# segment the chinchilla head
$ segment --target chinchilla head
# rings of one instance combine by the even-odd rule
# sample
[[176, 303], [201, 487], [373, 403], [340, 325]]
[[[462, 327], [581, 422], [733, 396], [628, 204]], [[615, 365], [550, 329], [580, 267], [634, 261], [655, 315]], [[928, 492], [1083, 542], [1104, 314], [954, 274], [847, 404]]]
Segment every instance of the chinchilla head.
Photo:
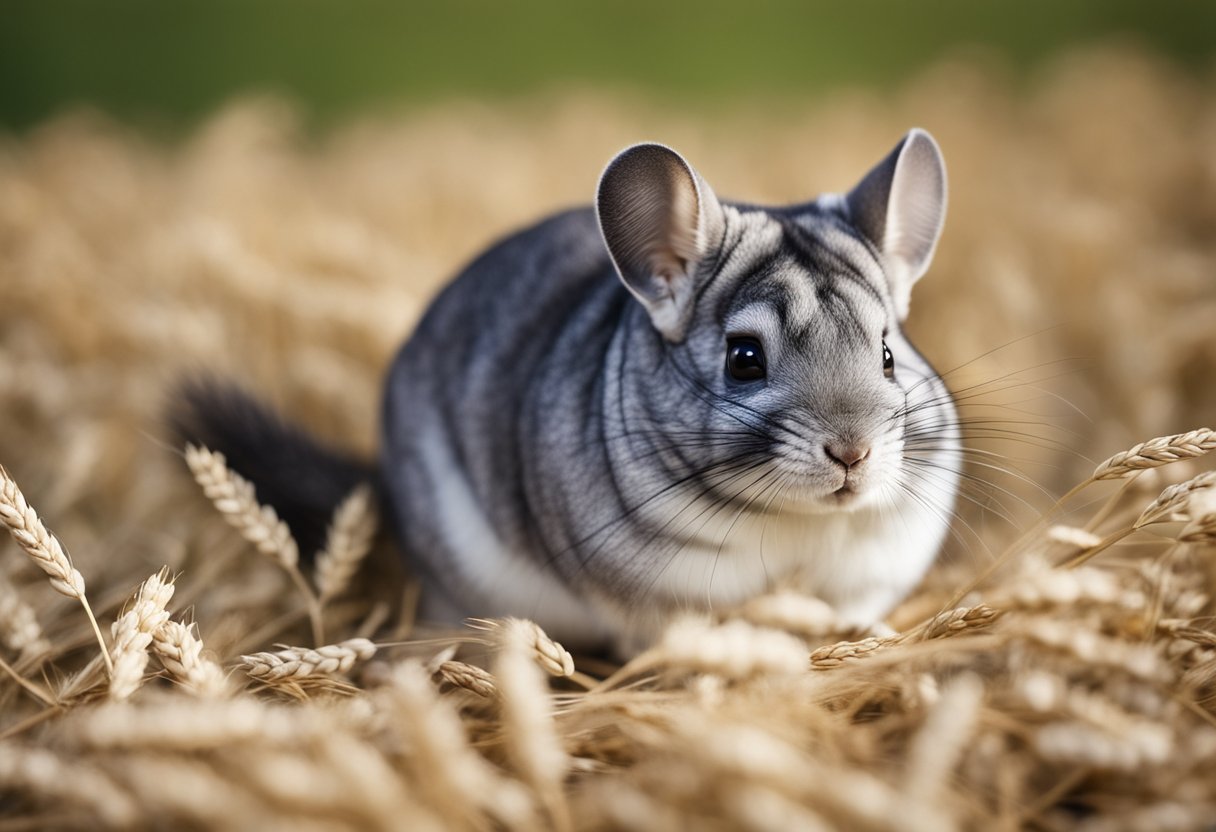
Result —
[[847, 194], [825, 196], [804, 204], [771, 209], [721, 202], [703, 178], [675, 151], [654, 143], [628, 148], [609, 163], [599, 183], [597, 209], [601, 232], [622, 281], [640, 304], [623, 359], [633, 365], [621, 397], [630, 435], [643, 437], [671, 478], [691, 477], [727, 499], [815, 513], [882, 504], [908, 488], [908, 445], [953, 428], [953, 408], [943, 383], [901, 333], [913, 285], [927, 270], [942, 227], [946, 208], [946, 173], [940, 151], [928, 132], [913, 130]]

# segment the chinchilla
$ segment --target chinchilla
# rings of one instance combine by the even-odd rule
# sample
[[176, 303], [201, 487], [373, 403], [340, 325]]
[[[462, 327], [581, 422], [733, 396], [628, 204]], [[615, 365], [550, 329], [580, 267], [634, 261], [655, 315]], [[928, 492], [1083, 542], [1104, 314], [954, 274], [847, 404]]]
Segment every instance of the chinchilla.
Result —
[[[944, 221], [947, 177], [939, 147], [928, 133], [914, 129], [848, 193], [778, 208], [722, 201], [682, 156], [660, 144], [637, 144], [614, 157], [601, 176], [595, 206], [559, 213], [490, 247], [440, 293], [392, 364], [386, 383], [377, 481], [405, 557], [423, 581], [422, 618], [447, 624], [468, 616], [525, 615], [566, 643], [631, 651], [647, 643], [675, 613], [734, 604], [776, 586], [792, 586], [829, 602], [850, 624], [874, 624], [910, 591], [932, 563], [949, 528], [961, 465], [958, 424], [950, 392], [902, 331], [913, 285], [928, 269]], [[320, 445], [233, 389], [198, 384], [186, 392], [182, 433], [225, 453], [302, 537], [316, 539], [335, 504], [367, 473], [356, 463]]]

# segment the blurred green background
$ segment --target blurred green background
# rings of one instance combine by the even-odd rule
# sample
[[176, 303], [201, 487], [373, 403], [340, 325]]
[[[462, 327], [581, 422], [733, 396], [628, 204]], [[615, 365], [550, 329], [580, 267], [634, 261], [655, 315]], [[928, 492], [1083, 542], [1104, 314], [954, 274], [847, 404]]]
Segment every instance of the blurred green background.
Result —
[[815, 2], [702, 0], [694, 5], [626, 0], [608, 3], [547, 0], [416, 2], [316, 0], [1, 0], [0, 11], [0, 128], [22, 129], [75, 104], [87, 103], [126, 118], [170, 128], [185, 126], [235, 94], [252, 91], [287, 94], [313, 124], [323, 125], [356, 111], [416, 106], [445, 96], [495, 96], [525, 94], [578, 84], [634, 90], [696, 108], [760, 96], [810, 95], [843, 85], [888, 87], [935, 60], [959, 50], [984, 50], [1026, 78], [1038, 63], [1065, 47], [1088, 41], [1125, 37], [1172, 57], [1195, 72], [1211, 73], [1216, 31], [1216, 2], [1114, 0], [991, 2], [968, 0]]

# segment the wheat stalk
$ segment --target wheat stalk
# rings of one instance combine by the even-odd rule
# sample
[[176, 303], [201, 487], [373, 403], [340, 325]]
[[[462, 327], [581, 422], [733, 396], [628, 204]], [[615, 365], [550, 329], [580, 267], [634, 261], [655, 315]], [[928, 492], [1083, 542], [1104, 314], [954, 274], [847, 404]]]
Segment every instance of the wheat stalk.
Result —
[[1155, 438], [1136, 445], [1126, 451], [1114, 455], [1096, 467], [1091, 479], [1100, 480], [1123, 478], [1139, 471], [1160, 466], [1184, 459], [1199, 457], [1216, 449], [1216, 431], [1209, 428], [1200, 428], [1185, 433]]
[[228, 467], [224, 455], [188, 443], [185, 452], [186, 461], [196, 480], [206, 495], [228, 522], [262, 553], [276, 562], [287, 572], [305, 599], [315, 643], [323, 642], [323, 630], [320, 602], [300, 570], [298, 545], [286, 524], [277, 515], [273, 508], [259, 503], [253, 485]]
[[445, 661], [438, 666], [436, 673], [445, 681], [452, 685], [469, 691], [487, 699], [493, 699], [497, 694], [497, 688], [493, 676], [487, 671], [479, 667], [459, 661]]
[[69, 761], [47, 749], [23, 747], [7, 744], [0, 747], [0, 790], [11, 795], [18, 789], [35, 797], [38, 801], [79, 807], [91, 813], [95, 819], [114, 829], [136, 828], [141, 815], [137, 803], [104, 772], [88, 762]]
[[930, 710], [921, 729], [912, 740], [907, 757], [904, 791], [908, 797], [919, 802], [930, 804], [938, 801], [973, 732], [983, 696], [983, 683], [976, 675], [964, 675], [952, 680]]
[[979, 604], [974, 606], [958, 608], [940, 613], [913, 632], [911, 636], [920, 640], [927, 640], [945, 638], [992, 625], [1000, 615], [999, 611], [985, 604]]
[[14, 539], [49, 577], [51, 586], [60, 594], [78, 601], [82, 606], [92, 627], [108, 672], [113, 675], [113, 664], [100, 629], [85, 593], [85, 581], [80, 572], [73, 567], [67, 554], [55, 536], [49, 532], [6, 469], [0, 464], [0, 519], [8, 528]]
[[741, 620], [731, 620], [718, 625], [696, 618], [678, 620], [667, 628], [656, 651], [659, 660], [670, 667], [714, 674], [733, 679], [742, 679], [763, 674], [800, 673], [805, 667], [806, 647], [803, 642], [786, 632], [758, 627]]
[[305, 832], [308, 824], [288, 815], [285, 823], [284, 809], [255, 798], [245, 787], [245, 783], [235, 782], [218, 769], [215, 760], [195, 760], [189, 754], [164, 757], [144, 754], [113, 757], [112, 766], [139, 801], [143, 825], [190, 829], [221, 829], [225, 828], [268, 829], [285, 826]]
[[1054, 525], [1048, 529], [1047, 537], [1050, 541], [1073, 547], [1079, 550], [1084, 550], [1095, 547], [1102, 542], [1102, 538], [1090, 531], [1077, 527], [1062, 525]]
[[1122, 732], [1115, 732], [1104, 726], [1100, 727], [1077, 720], [1057, 720], [1038, 728], [1033, 734], [1033, 746], [1037, 754], [1046, 760], [1077, 766], [1133, 773], [1143, 770], [1146, 765], [1159, 764], [1168, 758], [1173, 750], [1169, 729], [1164, 726], [1142, 722]]
[[[730, 815], [730, 828], [743, 830], [743, 832], [768, 832], [772, 830], [797, 829], [803, 832], [832, 832], [836, 827], [824, 820], [822, 816], [793, 799], [789, 798], [779, 789], [756, 783], [730, 785], [724, 798], [724, 804]], [[656, 825], [655, 828], [679, 828], [679, 823], [674, 821], [667, 826]], [[619, 828], [641, 828], [622, 823]]]
[[1216, 490], [1206, 488], [1191, 493], [1186, 505], [1186, 511], [1190, 519], [1179, 533], [1178, 540], [1187, 543], [1207, 543], [1216, 542]]
[[1018, 635], [1034, 643], [1064, 652], [1092, 666], [1118, 669], [1144, 681], [1157, 682], [1169, 681], [1173, 674], [1167, 662], [1149, 645], [1132, 643], [1103, 635], [1085, 627], [1079, 627], [1070, 622], [1039, 617], [1028, 622], [1019, 629]]
[[169, 620], [164, 622], [153, 634], [152, 647], [165, 670], [187, 688], [199, 696], [210, 697], [223, 696], [228, 693], [229, 687], [226, 675], [220, 666], [202, 655], [203, 643], [196, 633], [196, 625]]
[[1003, 587], [993, 597], [998, 606], [1035, 609], [1053, 605], [1086, 603], [1107, 604], [1119, 604], [1127, 608], [1139, 608], [1147, 601], [1141, 592], [1122, 588], [1116, 576], [1107, 571], [1083, 566], [1074, 570], [1058, 569], [1044, 569], [1030, 573]]
[[1152, 503], [1146, 507], [1132, 526], [1133, 530], [1149, 525], [1167, 520], [1183, 507], [1195, 492], [1212, 488], [1216, 483], [1216, 471], [1207, 471], [1187, 481], [1166, 487]]
[[50, 651], [50, 644], [45, 638], [41, 627], [33, 610], [21, 597], [15, 586], [11, 583], [6, 575], [0, 574], [0, 640], [11, 650], [15, 651], [22, 657], [42, 655]]
[[428, 671], [415, 661], [406, 661], [394, 668], [382, 696], [393, 717], [393, 724], [402, 730], [403, 740], [411, 750], [408, 761], [423, 787], [420, 791], [448, 817], [460, 817], [470, 820], [470, 808], [496, 815], [510, 827], [535, 827], [536, 823], [530, 800], [519, 783], [507, 779], [470, 747], [459, 715], [447, 702], [439, 697], [430, 681]]
[[749, 622], [763, 627], [778, 628], [810, 637], [815, 637], [830, 633], [849, 630], [839, 619], [831, 606], [819, 599], [788, 591], [781, 591], [755, 598], [745, 603], [738, 611], [740, 617]]
[[500, 697], [501, 718], [508, 758], [522, 777], [541, 797], [553, 826], [560, 830], [568, 830], [571, 826], [569, 811], [561, 785], [570, 763], [553, 720], [551, 696], [537, 661], [536, 636], [538, 628], [530, 621], [509, 618], [498, 624], [499, 647], [494, 666]]
[[148, 578], [140, 587], [130, 608], [117, 619], [112, 626], [114, 670], [110, 685], [110, 697], [119, 701], [127, 698], [141, 685], [148, 660], [147, 650], [153, 639], [153, 634], [170, 618], [165, 609], [174, 592], [173, 582], [166, 579], [167, 571], [163, 570]]
[[810, 656], [811, 668], [818, 670], [824, 670], [840, 666], [849, 660], [866, 657], [883, 648], [901, 643], [906, 637], [901, 634], [893, 637], [871, 637], [854, 641], [844, 641], [831, 645], [826, 645], [813, 651]]
[[526, 619], [507, 618], [503, 619], [470, 619], [466, 622], [473, 628], [493, 633], [500, 642], [509, 630], [515, 639], [527, 633], [535, 661], [550, 675], [561, 678], [568, 677], [574, 673], [575, 668], [572, 656], [560, 644], [549, 637], [538, 624]]
[[344, 591], [371, 547], [378, 525], [378, 519], [374, 499], [374, 493], [369, 485], [362, 484], [343, 500], [335, 510], [324, 549], [317, 555], [315, 579], [321, 604]]
[[962, 607], [942, 612], [910, 630], [884, 637], [870, 637], [855, 641], [844, 641], [818, 648], [811, 653], [810, 661], [812, 669], [823, 670], [837, 667], [851, 660], [867, 657], [880, 650], [913, 641], [925, 641], [950, 637], [990, 626], [999, 616], [999, 612], [984, 603], [969, 607]]
[[[1207, 487], [1164, 500], [1160, 518], [1123, 544], [1109, 541], [1167, 486], [1215, 465], [1216, 453], [1107, 480], [1101, 509], [1085, 496], [1018, 529], [1027, 535], [977, 597], [1004, 613], [992, 629], [955, 629], [968, 615], [933, 616], [966, 605], [977, 557], [946, 557], [893, 614], [906, 638], [828, 674], [745, 669], [741, 675], [636, 672], [621, 686], [586, 694], [564, 680], [548, 682], [531, 645], [516, 649], [515, 667], [533, 683], [493, 676], [494, 699], [454, 689], [440, 669], [466, 673], [450, 654], [436, 663], [437, 698], [415, 671], [402, 686], [378, 652], [366, 691], [287, 705], [277, 690], [237, 691], [214, 700], [192, 696], [176, 681], [117, 704], [89, 689], [48, 706], [0, 671], [0, 829], [449, 829], [550, 829], [539, 807], [564, 794], [578, 828], [909, 832], [963, 830], [1216, 830], [1216, 633], [1213, 628], [1216, 550], [1204, 543]], [[62, 499], [28, 496], [81, 564], [105, 639], [129, 588], [115, 583], [149, 552], [163, 551], [197, 579], [199, 620], [211, 646], [327, 643], [276, 635], [299, 626], [296, 592], [240, 537], [246, 558], [235, 561], [185, 545], [198, 523], [157, 463], [123, 453], [138, 418], [155, 410], [174, 347], [217, 353], [216, 321], [225, 307], [278, 346], [293, 341], [304, 354], [294, 386], [331, 393], [336, 415], [357, 422], [366, 391], [359, 374], [419, 292], [383, 277], [447, 249], [462, 211], [427, 211], [437, 193], [421, 186], [403, 202], [398, 184], [435, 170], [468, 187], [469, 201], [500, 225], [521, 212], [518, 188], [486, 189], [468, 163], [460, 108], [404, 124], [368, 124], [310, 151], [279, 112], [255, 103], [224, 112], [186, 149], [154, 148], [121, 126], [62, 122], [0, 141], [0, 447], [21, 448]], [[1100, 276], [1115, 300], [1153, 270], [1154, 290], [1079, 311], [1084, 330], [1045, 334], [1049, 353], [1084, 332], [1103, 371], [1068, 383], [1085, 399], [1112, 402], [1067, 450], [1089, 454], [1095, 435], [1166, 412], [1199, 415], [1213, 400], [1216, 251], [1209, 234], [1159, 234], [1161, 226], [1194, 230], [1213, 215], [1213, 79], [1184, 76], [1156, 57], [1089, 52], [1015, 104], [986, 72], [924, 79], [879, 114], [863, 95], [810, 111], [790, 130], [752, 108], [728, 123], [772, 134], [776, 151], [758, 162], [715, 153], [726, 177], [786, 176], [786, 158], [811, 128], [840, 129], [832, 144], [849, 151], [927, 100], [964, 155], [989, 154], [997, 127], [1009, 133], [989, 177], [958, 177], [964, 205], [1004, 188], [1014, 198], [1007, 237], [1068, 253], [1097, 225], [1103, 241], [1072, 258], [1037, 258], [1051, 298], [1084, 304]], [[629, 130], [639, 112], [574, 96], [524, 114], [476, 113], [486, 152], [512, 161], [514, 180], [541, 172], [536, 201], [550, 201], [551, 171], [581, 167], [597, 137]], [[87, 662], [84, 682], [105, 677], [77, 601], [49, 596], [13, 547], [13, 582], [54, 644], [36, 679], [52, 690]], [[967, 433], [1005, 453], [1010, 440], [1042, 441], [1033, 404], [1011, 389]], [[1089, 184], [1116, 185], [1131, 197], [1100, 211], [1038, 210], [1036, 190], [1079, 169]], [[825, 609], [789, 596], [725, 616], [800, 636], [828, 632]], [[342, 595], [339, 619], [365, 622], [330, 634], [328, 641], [410, 626], [411, 612], [379, 614], [380, 601], [351, 594], [375, 555], [368, 555]], [[1029, 258], [994, 238], [983, 211], [955, 212], [964, 252], [981, 249], [994, 271], [1021, 274]], [[534, 786], [514, 749], [533, 739], [511, 708], [543, 710], [538, 736], [568, 754]], [[1010, 337], [979, 317], [929, 346], [963, 349]], [[939, 274], [942, 319], [967, 311], [973, 293], [951, 291], [965, 276], [958, 257]], [[476, 765], [526, 799], [536, 822], [495, 810], [501, 795], [469, 773]], [[974, 389], [965, 369], [949, 376], [964, 408], [987, 390], [1037, 379], [1006, 376]], [[1123, 646], [1155, 654], [1162, 675], [1125, 673]], [[667, 570], [684, 591], [674, 606], [705, 606], [704, 589], [675, 565]], [[1074, 570], [1022, 568], [1074, 557], [1106, 545], [1110, 555]], [[204, 207], [167, 229], [157, 205], [199, 206], [197, 180], [205, 180]], [[188, 296], [201, 278], [214, 290], [215, 315], [200, 315]], [[642, 113], [665, 133], [695, 134], [691, 119]], [[74, 189], [105, 197], [105, 210], [71, 210]], [[711, 588], [744, 590], [724, 555]], [[1131, 342], [1152, 371], [1118, 372]], [[751, 564], [781, 581], [765, 546], [755, 546]], [[414, 227], [419, 252], [397, 244], [388, 228]], [[974, 673], [985, 682], [982, 701], [953, 686]], [[606, 659], [578, 657], [578, 671], [612, 672]], [[1152, 169], [1128, 178], [1125, 160], [1148, 156]], [[638, 554], [659, 572], [664, 553], [654, 544]], [[278, 278], [304, 266], [308, 292]], [[1057, 631], [1036, 639], [1022, 632], [1046, 620]], [[1005, 531], [976, 526], [985, 543], [998, 544]], [[1093, 127], [1104, 126], [1105, 152], [1093, 154]], [[1102, 537], [1048, 529], [1062, 521]], [[153, 283], [158, 315], [141, 314]], [[923, 639], [960, 631], [963, 643]], [[430, 656], [435, 641], [406, 648]], [[631, 616], [651, 614], [639, 597]], [[903, 555], [903, 537], [886, 554]]]
[[229, 699], [195, 699], [180, 697], [145, 700], [137, 706], [133, 702], [104, 703], [93, 709], [79, 711], [70, 723], [73, 741], [87, 749], [125, 752], [137, 749], [202, 752], [260, 743], [298, 747], [314, 742], [325, 732], [338, 729], [326, 710], [303, 710], [269, 705], [254, 697], [236, 697]]
[[202, 447], [187, 445], [185, 455], [187, 463], [199, 485], [227, 521], [261, 552], [289, 571], [297, 568], [299, 559], [298, 546], [287, 525], [279, 519], [273, 508], [261, 505], [257, 500], [254, 486], [227, 466], [224, 455]]
[[274, 652], [264, 652], [242, 656], [241, 661], [248, 675], [263, 682], [275, 682], [283, 680], [330, 676], [348, 672], [357, 662], [371, 658], [377, 651], [377, 646], [365, 638], [354, 638], [335, 644], [314, 648], [290, 647]]

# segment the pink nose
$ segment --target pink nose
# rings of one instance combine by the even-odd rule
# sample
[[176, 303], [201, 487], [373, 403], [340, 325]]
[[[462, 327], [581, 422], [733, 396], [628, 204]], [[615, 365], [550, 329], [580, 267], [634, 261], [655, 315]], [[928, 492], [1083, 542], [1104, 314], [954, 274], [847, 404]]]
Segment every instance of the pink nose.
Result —
[[870, 455], [870, 448], [858, 445], [829, 443], [824, 445], [824, 449], [827, 456], [848, 469], [865, 460]]

